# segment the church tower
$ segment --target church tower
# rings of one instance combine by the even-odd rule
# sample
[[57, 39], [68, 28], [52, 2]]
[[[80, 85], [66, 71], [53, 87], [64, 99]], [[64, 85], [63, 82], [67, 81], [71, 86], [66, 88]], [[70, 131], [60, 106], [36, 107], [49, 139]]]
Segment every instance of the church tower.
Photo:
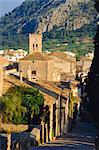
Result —
[[35, 33], [33, 34], [29, 34], [29, 54], [31, 54], [35, 52], [41, 52], [42, 54], [42, 34], [40, 33]]

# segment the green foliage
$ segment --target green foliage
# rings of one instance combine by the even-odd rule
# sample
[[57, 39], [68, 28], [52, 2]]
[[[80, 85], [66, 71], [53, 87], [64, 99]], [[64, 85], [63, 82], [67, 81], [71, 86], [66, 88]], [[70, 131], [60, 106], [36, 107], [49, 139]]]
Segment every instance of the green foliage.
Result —
[[[44, 35], [43, 50], [54, 51], [58, 50], [63, 51], [70, 51], [75, 53], [77, 58], [78, 58], [82, 55], [84, 55], [91, 51], [94, 51], [94, 45], [92, 41], [87, 43], [82, 42], [82, 39], [85, 38], [89, 38], [93, 39], [96, 33], [96, 24], [93, 22], [92, 24], [86, 25], [79, 29], [74, 31], [64, 31], [66, 30], [65, 28], [61, 28], [60, 31], [58, 27], [56, 27], [52, 30], [50, 32], [44, 33]], [[68, 45], [63, 45], [66, 44]], [[60, 46], [57, 46], [58, 45]]]
[[[43, 51], [47, 50], [50, 51], [57, 51], [55, 50], [66, 51], [66, 50], [69, 51], [74, 52], [77, 56], [78, 59], [80, 56], [85, 54], [89, 52], [90, 51], [94, 51], [94, 44], [92, 42], [88, 43], [82, 43], [80, 40], [83, 38], [87, 37], [94, 38], [96, 29], [96, 27], [94, 23], [93, 23], [89, 25], [86, 25], [80, 29], [79, 29], [75, 31], [70, 31], [69, 32], [68, 36], [67, 33], [68, 31], [64, 31], [67, 30], [64, 28], [60, 29], [57, 27], [56, 27], [52, 30], [43, 34]], [[1, 42], [0, 42], [2, 46], [1, 49], [13, 48], [15, 49], [22, 48], [28, 51], [28, 35], [23, 34], [19, 34], [19, 35], [12, 36], [14, 35], [5, 36], [5, 38], [2, 37], [4, 36], [0, 36]], [[67, 43], [69, 45], [63, 45]], [[77, 41], [80, 41], [78, 44]], [[59, 45], [59, 46], [56, 45], [60, 44]]]
[[[16, 8], [11, 12], [0, 18], [0, 49], [6, 49], [11, 48], [15, 49], [22, 48], [28, 51], [28, 37], [29, 33], [32, 33], [37, 30], [39, 22], [41, 23], [43, 19], [47, 17], [47, 16], [51, 16], [54, 11], [55, 10], [66, 2], [66, 0], [56, 0], [54, 4], [54, 2], [49, 2], [49, 0], [25, 0], [22, 4], [22, 5]], [[83, 23], [81, 28], [75, 31], [71, 30], [67, 30], [66, 23], [67, 18], [64, 22], [61, 22], [61, 26], [57, 26], [57, 20], [55, 24], [55, 25], [51, 31], [43, 33], [43, 50], [53, 51], [58, 50], [63, 51], [67, 50], [76, 53], [78, 58], [82, 55], [86, 54], [91, 48], [94, 50], [93, 46], [90, 45], [90, 48], [86, 45], [77, 45], [76, 42], [79, 39], [85, 37], [91, 37], [93, 38], [95, 34], [95, 30], [96, 26], [94, 21], [95, 19], [94, 18], [96, 14], [93, 0], [91, 0], [87, 3], [79, 2], [77, 6], [71, 9], [69, 18], [71, 24], [75, 19], [80, 20], [80, 17], [87, 17], [91, 23], [86, 25]], [[63, 46], [62, 44], [64, 43], [68, 43], [68, 46]], [[57, 44], [61, 44], [58, 47]]]
[[[20, 87], [14, 86], [16, 87], [11, 88], [5, 95], [0, 98], [0, 107], [1, 105], [0, 113], [0, 117], [1, 117], [3, 122], [5, 123], [9, 123], [10, 122], [15, 124], [19, 124], [24, 123], [22, 124], [27, 124], [29, 119], [32, 120], [34, 115], [38, 115], [40, 111], [41, 106], [43, 106], [44, 100], [43, 96], [38, 90], [30, 88]], [[30, 114], [30, 118], [28, 118], [29, 116]]]
[[0, 45], [2, 45], [2, 47], [0, 47], [0, 49], [9, 49], [9, 48], [13, 49], [17, 49], [22, 48], [27, 51], [28, 51], [28, 37], [25, 35], [21, 34], [19, 35], [8, 35], [4, 36], [0, 35], [0, 40], [1, 38], [0, 43]]

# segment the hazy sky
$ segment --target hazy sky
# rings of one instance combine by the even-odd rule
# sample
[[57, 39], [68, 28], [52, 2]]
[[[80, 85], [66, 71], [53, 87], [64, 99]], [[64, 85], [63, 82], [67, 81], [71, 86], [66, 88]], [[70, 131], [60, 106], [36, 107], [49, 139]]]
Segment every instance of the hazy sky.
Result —
[[21, 3], [25, 0], [0, 0], [0, 16], [4, 16], [4, 14], [10, 12], [11, 11], [16, 7], [20, 5], [21, 5]]

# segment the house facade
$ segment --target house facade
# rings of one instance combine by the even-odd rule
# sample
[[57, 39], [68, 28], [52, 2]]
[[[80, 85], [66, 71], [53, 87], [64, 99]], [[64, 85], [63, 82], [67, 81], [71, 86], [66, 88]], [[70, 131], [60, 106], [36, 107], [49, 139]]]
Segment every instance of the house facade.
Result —
[[44, 54], [42, 53], [36, 52], [33, 54], [31, 54], [27, 56], [20, 60], [19, 65], [19, 71], [22, 72], [23, 77], [28, 78], [30, 80], [40, 80], [51, 81], [55, 81], [60, 80], [60, 74], [58, 74], [58, 70], [54, 70], [53, 60]]
[[83, 73], [87, 73], [91, 70], [90, 69], [92, 63], [92, 59], [88, 58], [90, 57], [82, 56], [80, 59], [82, 66], [82, 71]]
[[61, 73], [61, 80], [63, 78], [62, 75], [64, 74], [66, 76], [70, 76], [70, 75], [75, 78], [76, 74], [76, 58], [62, 52], [51, 52], [53, 53], [49, 53], [48, 56], [49, 56], [53, 59], [54, 63], [54, 67], [59, 68]]

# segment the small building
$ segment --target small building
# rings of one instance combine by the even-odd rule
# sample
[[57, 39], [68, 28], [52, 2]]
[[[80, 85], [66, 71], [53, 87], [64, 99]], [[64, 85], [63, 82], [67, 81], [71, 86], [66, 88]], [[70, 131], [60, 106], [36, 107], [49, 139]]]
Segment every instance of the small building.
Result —
[[80, 60], [82, 63], [82, 71], [83, 73], [87, 73], [91, 70], [90, 69], [92, 63], [92, 59], [91, 59], [88, 57], [82, 56], [80, 59]]
[[15, 62], [22, 58], [28, 54], [28, 52], [22, 49], [15, 50], [11, 49], [7, 50], [5, 50], [4, 53], [5, 58], [9, 61]]
[[30, 54], [25, 57], [21, 59], [20, 58], [19, 65], [19, 71], [22, 72], [23, 77], [28, 78], [30, 80], [38, 80], [53, 81], [60, 81], [60, 76], [59, 69], [55, 70], [57, 69], [54, 70], [53, 60], [45, 54], [43, 53], [35, 52], [32, 54]]
[[48, 56], [50, 56], [50, 59], [51, 57], [54, 61], [54, 67], [59, 68], [61, 71], [61, 76], [62, 78], [60, 79], [64, 78], [62, 76], [70, 76], [71, 75], [74, 79], [76, 75], [76, 58], [70, 55], [66, 54], [62, 52], [51, 52], [53, 53], [49, 53]]
[[76, 62], [76, 67], [77, 73], [79, 80], [81, 80], [83, 83], [84, 81], [85, 80], [87, 76], [89, 71], [90, 71], [90, 69], [92, 62], [92, 57], [90, 58], [89, 56], [91, 55], [86, 55], [88, 56], [81, 56], [79, 61]]

